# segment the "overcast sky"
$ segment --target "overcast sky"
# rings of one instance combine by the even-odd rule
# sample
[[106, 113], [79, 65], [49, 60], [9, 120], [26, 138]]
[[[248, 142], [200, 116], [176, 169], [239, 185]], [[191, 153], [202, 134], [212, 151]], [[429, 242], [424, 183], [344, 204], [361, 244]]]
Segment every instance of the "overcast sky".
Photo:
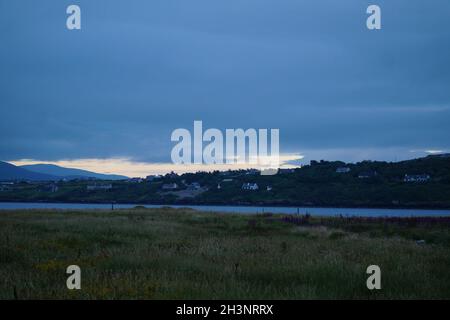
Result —
[[[381, 1], [341, 0], [140, 0], [126, 1], [0, 0], [0, 159], [7, 161], [26, 159], [49, 162], [86, 159], [126, 159], [130, 162], [147, 163], [169, 163], [172, 144], [169, 137], [175, 128], [193, 128], [193, 120], [202, 120], [205, 128], [280, 128], [280, 151], [285, 154], [301, 154], [304, 162], [314, 159], [357, 161], [367, 159], [398, 160], [422, 156], [428, 151], [450, 151], [450, 0], [397, 0]], [[80, 5], [82, 12], [82, 31], [69, 31], [66, 27], [66, 7], [71, 4]], [[366, 9], [369, 4], [378, 4], [382, 11], [382, 30], [370, 31], [366, 28]]]

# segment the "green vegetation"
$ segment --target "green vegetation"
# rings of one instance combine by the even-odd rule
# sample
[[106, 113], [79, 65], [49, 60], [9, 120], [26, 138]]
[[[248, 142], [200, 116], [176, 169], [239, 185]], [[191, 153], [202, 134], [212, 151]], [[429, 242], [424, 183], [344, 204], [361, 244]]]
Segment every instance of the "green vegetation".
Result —
[[[0, 299], [137, 299], [287, 299], [320, 298], [379, 299], [450, 298], [450, 224], [448, 218], [396, 219], [289, 217], [268, 214], [262, 215], [241, 215], [202, 213], [187, 209], [149, 209], [138, 208], [130, 210], [102, 211], [38, 210], [0, 211]], [[382, 291], [369, 291], [366, 287], [366, 267], [373, 264], [380, 265], [382, 272]], [[66, 287], [66, 267], [73, 264], [80, 265], [82, 272], [82, 290], [69, 291]]]
[[[161, 178], [138, 183], [131, 181], [111, 181], [97, 182], [112, 185], [111, 190], [87, 190], [87, 186], [95, 183], [95, 181], [75, 181], [57, 182], [57, 192], [44, 183], [17, 183], [0, 190], [0, 201], [19, 201], [78, 202], [180, 204], [254, 205], [353, 207], [373, 207], [450, 208], [450, 157], [429, 156], [430, 157], [394, 163], [366, 161], [355, 164], [346, 164], [342, 162], [315, 162], [289, 173], [281, 172], [274, 176], [262, 176], [251, 171], [237, 171], [187, 174], [179, 175], [169, 174]], [[429, 174], [430, 179], [423, 182], [404, 182], [405, 174], [412, 175]], [[182, 197], [189, 185], [194, 182], [200, 183], [202, 189], [191, 197]], [[246, 182], [257, 183], [259, 187], [258, 191], [242, 190], [241, 186]], [[162, 189], [163, 184], [176, 183], [179, 187], [177, 192], [167, 192]], [[350, 172], [340, 173], [336, 172], [339, 167], [347, 167]], [[359, 177], [366, 173], [374, 173], [366, 178]], [[268, 192], [267, 186], [272, 187]]]

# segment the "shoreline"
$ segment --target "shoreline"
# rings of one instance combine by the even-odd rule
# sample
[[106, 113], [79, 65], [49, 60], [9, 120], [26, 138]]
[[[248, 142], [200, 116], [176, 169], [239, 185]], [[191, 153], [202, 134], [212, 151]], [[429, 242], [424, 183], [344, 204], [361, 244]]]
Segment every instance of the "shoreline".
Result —
[[450, 216], [450, 209], [430, 208], [400, 208], [350, 207], [325, 207], [317, 206], [313, 207], [275, 206], [259, 206], [237, 205], [201, 205], [156, 203], [117, 203], [95, 202], [62, 202], [26, 201], [22, 202], [0, 201], [0, 211], [15, 210], [53, 209], [58, 210], [113, 210], [132, 209], [136, 207], [142, 206], [146, 208], [172, 208], [176, 209], [185, 208], [193, 209], [202, 212], [232, 213], [245, 215], [270, 213], [292, 215], [333, 216], [338, 216], [353, 217], [357, 216], [368, 217], [424, 217], [439, 216], [446, 217]]
[[12, 204], [17, 203], [61, 204], [88, 205], [137, 205], [166, 206], [168, 207], [173, 206], [184, 207], [195, 206], [204, 207], [208, 206], [221, 207], [231, 207], [254, 208], [284, 208], [288, 209], [307, 208], [315, 209], [315, 208], [338, 209], [375, 209], [398, 210], [450, 210], [450, 207], [442, 206], [397, 206], [374, 206], [330, 205], [293, 205], [267, 204], [228, 204], [206, 203], [175, 203], [143, 202], [136, 202], [132, 201], [126, 202], [85, 201], [81, 202], [73, 201], [43, 201], [37, 200], [33, 201], [29, 200], [13, 201], [8, 201], [0, 200], [0, 203], [8, 203]]

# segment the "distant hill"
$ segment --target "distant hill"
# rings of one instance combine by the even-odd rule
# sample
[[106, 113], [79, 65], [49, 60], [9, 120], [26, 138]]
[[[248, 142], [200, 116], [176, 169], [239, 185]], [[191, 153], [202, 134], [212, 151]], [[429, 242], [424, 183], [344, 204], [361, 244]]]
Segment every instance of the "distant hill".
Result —
[[56, 176], [42, 173], [34, 172], [25, 169], [11, 164], [9, 163], [0, 161], [0, 180], [23, 180], [44, 181], [55, 180], [60, 179]]
[[24, 165], [19, 167], [32, 172], [49, 175], [71, 179], [75, 179], [92, 178], [104, 180], [119, 180], [128, 179], [128, 177], [120, 175], [108, 174], [101, 174], [85, 170], [71, 168], [67, 168], [55, 165], [49, 164], [37, 164], [33, 165]]

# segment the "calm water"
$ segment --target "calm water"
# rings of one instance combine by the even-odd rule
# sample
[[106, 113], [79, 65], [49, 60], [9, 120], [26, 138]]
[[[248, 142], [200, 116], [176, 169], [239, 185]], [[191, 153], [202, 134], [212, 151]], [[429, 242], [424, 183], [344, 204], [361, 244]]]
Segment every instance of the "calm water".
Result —
[[[388, 216], [392, 217], [421, 216], [450, 216], [450, 210], [435, 210], [413, 209], [378, 209], [356, 208], [307, 208], [285, 207], [264, 207], [238, 206], [180, 206], [170, 205], [175, 208], [185, 207], [192, 208], [197, 210], [211, 212], [217, 212], [240, 213], [245, 214], [266, 213], [270, 212], [272, 213], [295, 214], [298, 212], [301, 214], [307, 213], [312, 215], [329, 216], [341, 215], [348, 216]], [[57, 203], [32, 203], [8, 202], [4, 203], [0, 202], [0, 210], [11, 209], [111, 209], [111, 204]], [[114, 209], [122, 209], [133, 208], [137, 204], [115, 204]], [[163, 207], [163, 205], [142, 205], [148, 208], [158, 208]]]

